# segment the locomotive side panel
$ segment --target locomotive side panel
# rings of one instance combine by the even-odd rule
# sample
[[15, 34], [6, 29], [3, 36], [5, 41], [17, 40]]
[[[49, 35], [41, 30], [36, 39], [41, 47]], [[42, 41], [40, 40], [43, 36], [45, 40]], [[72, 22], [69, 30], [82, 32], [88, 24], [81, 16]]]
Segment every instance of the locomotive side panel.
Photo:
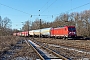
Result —
[[65, 27], [60, 27], [62, 28], [58, 27], [60, 28], [55, 28], [51, 29], [51, 36], [62, 37], [69, 35], [68, 34], [67, 28]]
[[68, 27], [66, 25], [63, 29], [63, 33], [64, 37], [68, 37]]

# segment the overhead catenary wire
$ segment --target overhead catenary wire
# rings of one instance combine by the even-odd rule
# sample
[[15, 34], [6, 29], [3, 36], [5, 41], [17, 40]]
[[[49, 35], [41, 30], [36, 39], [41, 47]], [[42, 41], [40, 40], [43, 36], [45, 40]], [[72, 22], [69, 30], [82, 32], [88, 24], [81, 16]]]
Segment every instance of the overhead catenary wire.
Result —
[[[20, 12], [31, 16], [31, 17], [34, 16], [38, 16], [38, 15], [30, 14], [26, 12], [20, 10], [9, 6], [1, 3], [0, 4], [1, 5], [9, 8]], [[41, 16], [52, 16], [50, 15], [39, 15]]]
[[[14, 10], [18, 11], [31, 16], [39, 16], [37, 15], [30, 14], [28, 13], [15, 8], [9, 6], [4, 4], [0, 3], [0, 5], [7, 7]], [[50, 16], [48, 15], [41, 15], [44, 16]]]
[[0, 5], [4, 6], [17, 11], [30, 15], [32, 15], [28, 13], [15, 8], [8, 6], [4, 4], [0, 3]]
[[58, 0], [56, 0], [50, 4], [42, 13], [43, 13], [50, 7]]
[[[72, 8], [64, 12], [69, 12], [73, 10], [77, 9], [90, 4], [90, 2], [87, 3], [79, 6], [73, 8], [71, 7]], [[55, 15], [61, 15], [59, 14], [52, 14]]]
[[[73, 10], [77, 9], [90, 4], [90, 2], [84, 4], [76, 7], [72, 8], [72, 0], [71, 1], [71, 9], [70, 9], [64, 12], [69, 12]], [[49, 7], [46, 8], [42, 13], [43, 13], [52, 5], [58, 0], [56, 0], [50, 5], [49, 6]], [[61, 14], [51, 14], [53, 15], [49, 15], [52, 16], [59, 15]]]
[[41, 8], [40, 10], [42, 10], [45, 6], [46, 5], [47, 5], [50, 0], [48, 0]]
[[80, 8], [89, 4], [90, 4], [90, 2], [85, 4], [84, 4], [80, 6], [73, 8], [69, 10], [68, 11], [68, 12], [72, 10]]
[[[1, 5], [9, 8], [23, 13], [31, 16], [31, 17], [34, 16], [40, 16], [38, 15], [30, 14], [26, 12], [20, 10], [6, 5], [1, 3], [0, 4]], [[68, 12], [82, 7], [90, 4], [90, 2], [87, 3], [80, 6], [78, 6], [74, 8], [72, 8], [64, 12]], [[50, 6], [51, 7], [51, 5], [52, 5], [58, 0], [56, 0], [51, 4], [50, 3], [49, 7], [48, 7], [41, 13], [45, 12]], [[42, 16], [52, 16], [50, 17], [57, 15], [61, 15], [59, 14], [53, 14], [49, 15], [39, 15]], [[44, 6], [41, 8], [42, 9]], [[73, 0], [71, 0], [71, 1], [72, 1]], [[47, 4], [47, 3], [46, 2], [46, 4]]]
[[[50, 0], [49, 0], [41, 7], [43, 8], [39, 9], [39, 12], [44, 8], [48, 3]], [[39, 15], [40, 16], [42, 14], [39, 13]]]

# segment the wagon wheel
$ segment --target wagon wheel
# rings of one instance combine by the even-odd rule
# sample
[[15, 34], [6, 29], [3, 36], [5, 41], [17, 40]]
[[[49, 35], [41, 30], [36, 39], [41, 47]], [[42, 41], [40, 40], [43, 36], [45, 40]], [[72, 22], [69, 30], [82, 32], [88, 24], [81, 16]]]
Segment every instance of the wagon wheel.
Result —
[[68, 40], [68, 38], [67, 37], [63, 37], [63, 40]]

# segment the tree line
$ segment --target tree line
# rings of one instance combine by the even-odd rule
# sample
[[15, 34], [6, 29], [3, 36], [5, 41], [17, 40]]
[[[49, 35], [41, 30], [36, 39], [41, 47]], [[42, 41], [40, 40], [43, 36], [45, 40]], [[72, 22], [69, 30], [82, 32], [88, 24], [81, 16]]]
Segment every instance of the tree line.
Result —
[[43, 28], [55, 27], [66, 26], [75, 26], [76, 27], [77, 35], [82, 36], [89, 36], [90, 38], [90, 10], [84, 10], [86, 11], [79, 12], [65, 13], [63, 13], [58, 16], [53, 20], [55, 21], [50, 22], [46, 22], [46, 21], [42, 19], [37, 19], [39, 18], [35, 19], [36, 20], [32, 22], [28, 20], [24, 22], [23, 26], [21, 30], [17, 30], [17, 29], [12, 30], [11, 25], [12, 27], [11, 23], [11, 20], [7, 17], [6, 16], [3, 20], [1, 16], [0, 17], [0, 36], [3, 36], [10, 35], [14, 32], [25, 31], [29, 30], [33, 30]]
[[12, 33], [11, 25], [12, 27], [11, 23], [11, 20], [7, 17], [6, 16], [3, 20], [1, 16], [0, 15], [0, 36], [5, 36], [13, 34]]
[[90, 36], [90, 10], [84, 10], [86, 11], [79, 12], [65, 13], [63, 13], [56, 17], [54, 21], [50, 22], [46, 22], [45, 20], [41, 19], [41, 20], [37, 18], [34, 22], [30, 22], [29, 20], [25, 22], [25, 23], [22, 28], [22, 31], [32, 30], [37, 29], [44, 28], [53, 27], [66, 26], [75, 26], [77, 31], [77, 35], [82, 36]]

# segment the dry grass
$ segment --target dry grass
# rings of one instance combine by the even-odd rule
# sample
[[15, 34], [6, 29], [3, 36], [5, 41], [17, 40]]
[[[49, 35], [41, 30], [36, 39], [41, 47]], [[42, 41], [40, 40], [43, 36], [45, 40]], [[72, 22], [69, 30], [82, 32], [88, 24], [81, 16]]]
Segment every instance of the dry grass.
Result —
[[86, 51], [89, 51], [90, 53], [90, 40], [68, 40], [56, 39], [42, 38], [44, 39], [40, 38], [42, 39], [36, 38], [35, 38], [37, 41], [49, 44], [54, 44], [62, 46], [70, 47], [78, 49], [82, 49]]
[[16, 44], [16, 43], [20, 38], [19, 37], [9, 36], [0, 36], [0, 52], [6, 50], [10, 49], [9, 48], [9, 46]]
[[[39, 41], [37, 42], [46, 43], [43, 45], [46, 45], [51, 49], [56, 51], [61, 54], [69, 58], [73, 58], [71, 59], [74, 60], [81, 58], [90, 58], [90, 54], [78, 52], [79, 51], [65, 49], [64, 48], [60, 48], [52, 46], [47, 45], [48, 44], [53, 44], [63, 46], [61, 47], [73, 48], [77, 50], [84, 51], [82, 50], [90, 52], [90, 40], [66, 40], [58, 39], [44, 38], [38, 39], [40, 38], [34, 38], [34, 41]], [[32, 39], [32, 41], [33, 41], [33, 40]]]
[[[0, 60], [3, 60], [2, 56], [3, 58], [4, 56], [7, 57], [7, 58], [4, 59], [9, 59], [7, 60], [11, 59], [15, 59], [19, 57], [22, 57], [26, 59], [26, 56], [28, 60], [30, 58], [31, 59], [32, 58], [34, 60], [37, 58], [39, 58], [35, 52], [31, 47], [27, 45], [25, 41], [24, 42], [25, 38], [23, 37], [22, 39], [22, 37], [8, 36], [1, 36], [0, 39]], [[13, 52], [14, 53], [9, 53], [9, 52]], [[12, 56], [10, 57], [8, 58], [9, 57], [7, 56]]]

